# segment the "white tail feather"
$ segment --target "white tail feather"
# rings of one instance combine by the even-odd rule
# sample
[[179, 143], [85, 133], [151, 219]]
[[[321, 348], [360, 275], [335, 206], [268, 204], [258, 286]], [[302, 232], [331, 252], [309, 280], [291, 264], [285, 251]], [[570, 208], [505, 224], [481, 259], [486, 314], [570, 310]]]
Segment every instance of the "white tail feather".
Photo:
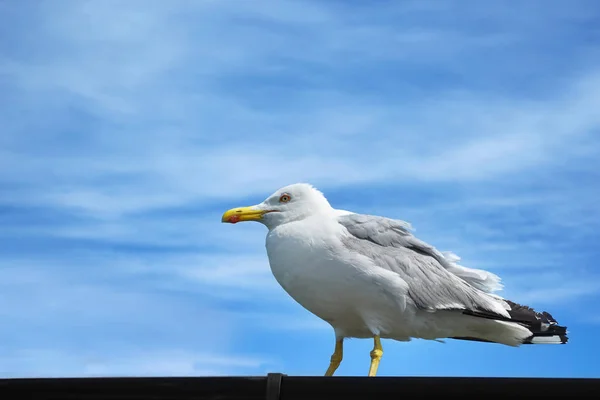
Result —
[[553, 336], [535, 336], [531, 339], [531, 343], [534, 344], [563, 344], [563, 342], [560, 337], [561, 336], [555, 335]]

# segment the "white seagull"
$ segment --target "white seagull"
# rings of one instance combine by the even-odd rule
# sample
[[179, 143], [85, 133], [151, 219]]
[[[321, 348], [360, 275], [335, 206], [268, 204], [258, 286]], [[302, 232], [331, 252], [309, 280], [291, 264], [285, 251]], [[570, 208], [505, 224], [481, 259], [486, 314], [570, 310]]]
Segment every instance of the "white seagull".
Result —
[[222, 222], [258, 221], [267, 227], [266, 248], [272, 273], [277, 281], [292, 298], [309, 311], [331, 325], [335, 333], [336, 345], [325, 376], [332, 376], [342, 361], [343, 338], [374, 338], [369, 375], [375, 377], [383, 351], [380, 339], [386, 338], [408, 342], [413, 338], [436, 340], [447, 338], [497, 343], [510, 346], [544, 343], [564, 344], [568, 341], [566, 327], [559, 326], [552, 316], [512, 302], [492, 293], [502, 288], [499, 277], [487, 271], [467, 268], [457, 264], [459, 258], [451, 252], [443, 253], [412, 235], [410, 224], [404, 221], [334, 209], [321, 192], [308, 184], [301, 183], [282, 187], [258, 205], [231, 209], [223, 214]]

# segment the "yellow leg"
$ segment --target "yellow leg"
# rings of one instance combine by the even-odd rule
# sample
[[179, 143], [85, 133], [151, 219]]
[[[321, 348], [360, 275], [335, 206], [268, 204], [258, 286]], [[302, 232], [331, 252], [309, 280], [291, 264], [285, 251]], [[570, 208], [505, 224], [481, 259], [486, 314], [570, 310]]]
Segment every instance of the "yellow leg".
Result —
[[339, 366], [342, 360], [343, 356], [343, 338], [336, 340], [335, 350], [331, 357], [330, 364], [324, 376], [332, 376]]
[[370, 354], [371, 358], [371, 362], [368, 376], [376, 376], [376, 375], [381, 358], [383, 354], [383, 350], [381, 344], [379, 336], [374, 336], [374, 347]]

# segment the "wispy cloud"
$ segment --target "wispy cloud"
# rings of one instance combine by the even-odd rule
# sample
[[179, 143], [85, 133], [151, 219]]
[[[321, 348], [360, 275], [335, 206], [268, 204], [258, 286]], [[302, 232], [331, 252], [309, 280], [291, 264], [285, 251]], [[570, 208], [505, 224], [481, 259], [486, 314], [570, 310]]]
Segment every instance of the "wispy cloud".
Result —
[[0, 356], [3, 362], [0, 372], [3, 377], [22, 377], [23, 375], [41, 377], [97, 377], [130, 376], [134, 377], [147, 376], [201, 376], [244, 375], [269, 366], [268, 362], [259, 359], [225, 356], [217, 354], [195, 354], [187, 350], [175, 350], [158, 352], [144, 351], [115, 355], [108, 353], [104, 355], [85, 355], [78, 351], [54, 351], [33, 348], [13, 353], [7, 356]]
[[[348, 47], [365, 58], [359, 64], [379, 62], [367, 52], [374, 46], [350, 40], [351, 32], [363, 39], [393, 38], [394, 25], [357, 27], [350, 23], [351, 11], [338, 14], [316, 4], [302, 5], [302, 17], [290, 18], [287, 3], [272, 9], [207, 5], [182, 8], [183, 4], [154, 3], [143, 11], [132, 1], [115, 19], [109, 3], [88, 2], [31, 11], [44, 20], [37, 29], [42, 41], [67, 53], [51, 57], [38, 53], [8, 60], [4, 69], [12, 79], [7, 87], [23, 97], [22, 87], [35, 95], [21, 99], [21, 106], [55, 124], [50, 135], [34, 122], [14, 115], [6, 120], [14, 132], [27, 131], [27, 135], [12, 138], [5, 150], [6, 171], [19, 165], [19, 176], [2, 176], [7, 182], [18, 180], [23, 186], [5, 199], [50, 204], [101, 214], [132, 212], [242, 194], [262, 194], [283, 183], [310, 178], [313, 182], [331, 186], [359, 182], [421, 180], [439, 182], [488, 179], [548, 163], [558, 155], [566, 158], [582, 150], [584, 138], [598, 123], [598, 71], [590, 70], [566, 83], [560, 83], [542, 99], [520, 99], [510, 95], [473, 92], [467, 83], [464, 88], [441, 88], [434, 99], [417, 93], [412, 99], [402, 92], [365, 96], [344, 81], [328, 89], [320, 81], [301, 85], [296, 80], [312, 76], [310, 69], [288, 70], [309, 58], [326, 74], [343, 73], [338, 65], [328, 65], [334, 49]], [[452, 24], [434, 34], [413, 35], [407, 46], [432, 54], [449, 30], [467, 41], [449, 40], [443, 42], [460, 43], [461, 52], [477, 52], [468, 42], [473, 36]], [[326, 41], [307, 53], [295, 51], [288, 41], [301, 35], [291, 27], [315, 22], [314, 34], [340, 36], [335, 45]], [[231, 65], [212, 54], [219, 51], [202, 34], [203, 29], [215, 34], [223, 29], [224, 20], [239, 23], [223, 37], [218, 49], [239, 55]], [[43, 138], [44, 154], [27, 145], [33, 137]], [[404, 55], [403, 47], [389, 45], [386, 58]], [[67, 146], [56, 146], [73, 131], [79, 139]], [[273, 64], [282, 66], [266, 76], [256, 70]], [[82, 109], [65, 121], [65, 110], [78, 104]], [[183, 9], [200, 19], [197, 24], [184, 24], [190, 17]], [[274, 95], [285, 97], [276, 105], [267, 100]], [[259, 40], [262, 46], [249, 47], [249, 40]], [[381, 79], [371, 78], [369, 82], [379, 86]], [[499, 45], [492, 41], [484, 46], [494, 48]], [[201, 70], [215, 64], [209, 74]], [[264, 85], [249, 83], [262, 78]], [[241, 174], [240, 166], [249, 167]]]
[[[599, 15], [591, 0], [550, 7], [540, 2], [490, 4], [422, 1], [388, 2], [375, 7], [338, 1], [274, 1], [257, 4], [243, 1], [94, 1], [0, 3], [0, 76], [0, 288], [1, 308], [0, 340], [10, 348], [4, 356], [2, 375], [193, 374], [253, 373], [293, 365], [262, 353], [268, 339], [275, 346], [282, 331], [292, 344], [326, 326], [291, 301], [271, 276], [264, 250], [264, 227], [250, 225], [220, 226], [220, 214], [229, 207], [258, 202], [276, 188], [299, 180], [317, 184], [337, 207], [410, 220], [421, 238], [460, 255], [467, 266], [490, 268], [505, 278], [507, 296], [566, 313], [581, 302], [598, 300], [596, 261], [600, 214], [597, 209], [599, 153], [600, 59], [593, 26]], [[108, 359], [97, 358], [116, 345], [124, 355]], [[221, 364], [213, 359], [216, 343], [224, 350]], [[63, 367], [54, 367], [51, 358], [63, 358]], [[299, 372], [315, 368], [294, 364]], [[148, 347], [129, 348], [140, 340]], [[71, 355], [89, 348], [83, 357]]]

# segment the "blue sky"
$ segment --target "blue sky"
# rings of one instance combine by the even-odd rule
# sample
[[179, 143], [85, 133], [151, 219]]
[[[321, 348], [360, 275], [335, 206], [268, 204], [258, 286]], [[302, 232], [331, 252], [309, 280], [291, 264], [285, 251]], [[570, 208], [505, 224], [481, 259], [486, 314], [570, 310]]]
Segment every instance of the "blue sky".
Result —
[[[411, 1], [261, 1], [30, 1], [0, 3], [0, 376], [262, 375], [270, 371], [307, 375], [323, 375], [335, 342], [330, 328], [289, 299], [271, 276], [264, 248], [265, 228], [257, 224], [221, 225], [220, 214], [230, 207], [257, 203], [281, 186], [302, 181], [317, 185], [335, 207], [409, 220], [420, 238], [462, 257], [463, 265], [493, 270], [505, 280], [504, 296], [550, 312], [572, 332], [568, 346], [507, 347], [458, 341], [401, 343], [386, 341], [379, 375], [600, 376], [598, 331], [600, 327], [599, 214], [600, 185], [600, 5], [593, 1], [549, 2]], [[348, 342], [339, 375], [366, 375], [372, 341], [354, 340]]]

